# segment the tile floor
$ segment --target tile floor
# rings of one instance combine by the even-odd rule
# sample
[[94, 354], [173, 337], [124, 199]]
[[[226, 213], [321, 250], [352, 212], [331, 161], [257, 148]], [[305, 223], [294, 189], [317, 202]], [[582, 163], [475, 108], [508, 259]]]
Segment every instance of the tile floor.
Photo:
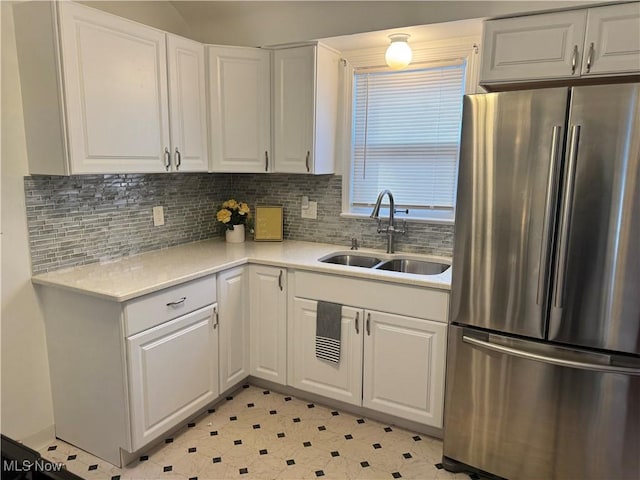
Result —
[[387, 479], [401, 478], [426, 480], [437, 479], [469, 479], [467, 475], [450, 473], [438, 467], [441, 459], [442, 445], [440, 440], [349, 414], [249, 385], [245, 385], [216, 408], [202, 415], [126, 468], [118, 468], [64, 442], [57, 440], [40, 451], [43, 456], [55, 462], [63, 462], [70, 471], [88, 480], [163, 479], [227, 479], [236, 478], [259, 479]]

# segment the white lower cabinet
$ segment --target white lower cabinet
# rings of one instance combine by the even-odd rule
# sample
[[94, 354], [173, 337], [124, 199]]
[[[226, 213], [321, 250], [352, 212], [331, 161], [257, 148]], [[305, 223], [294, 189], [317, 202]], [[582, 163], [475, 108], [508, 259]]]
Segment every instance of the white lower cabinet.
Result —
[[361, 333], [362, 329], [362, 310], [344, 306], [342, 310], [341, 333], [341, 349], [340, 362], [336, 364], [319, 359], [315, 355], [316, 313], [317, 301], [295, 298], [293, 304], [293, 315], [290, 322], [291, 348], [291, 385], [302, 390], [325, 396], [355, 405], [362, 405], [362, 359], [363, 345]]
[[140, 448], [215, 399], [218, 395], [218, 332], [215, 326], [215, 303], [127, 338], [127, 347], [129, 358], [129, 368], [131, 423], [133, 450]]
[[250, 265], [250, 353], [251, 375], [282, 384], [286, 384], [287, 332], [287, 289], [286, 285], [287, 273], [286, 269], [260, 265]]
[[293, 316], [290, 320], [290, 384], [296, 388], [393, 415], [438, 428], [442, 428], [446, 338], [446, 323], [439, 322], [347, 306], [342, 308], [341, 357], [338, 365], [315, 358], [316, 310], [317, 302], [313, 300], [294, 298]]
[[373, 311], [365, 311], [364, 371], [363, 406], [369, 408], [436, 427], [442, 427], [446, 341], [447, 324], [403, 316]]
[[220, 384], [220, 393], [236, 384], [249, 375], [249, 322], [248, 307], [250, 299], [248, 269], [245, 265], [220, 272], [217, 277], [217, 289], [219, 301], [219, 348]]

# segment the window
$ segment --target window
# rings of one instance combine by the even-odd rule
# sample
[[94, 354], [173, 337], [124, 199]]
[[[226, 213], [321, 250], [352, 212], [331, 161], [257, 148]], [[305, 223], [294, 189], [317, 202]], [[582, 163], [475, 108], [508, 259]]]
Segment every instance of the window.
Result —
[[363, 69], [354, 71], [353, 96], [350, 186], [348, 204], [350, 214], [369, 214], [379, 192], [387, 188], [393, 192], [397, 208], [409, 208], [411, 218], [452, 221], [454, 215], [463, 95], [465, 90], [466, 61], [462, 59], [446, 63], [434, 64], [403, 71], [379, 71]]

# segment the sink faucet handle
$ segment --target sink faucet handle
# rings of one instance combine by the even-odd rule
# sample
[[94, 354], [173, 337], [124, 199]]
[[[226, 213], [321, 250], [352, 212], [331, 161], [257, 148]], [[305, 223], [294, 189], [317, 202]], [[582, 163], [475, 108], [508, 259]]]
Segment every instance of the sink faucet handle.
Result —
[[394, 213], [398, 213], [409, 214], [409, 210], [408, 208], [406, 209], [394, 209]]
[[358, 250], [359, 246], [358, 247], [358, 242], [357, 238], [353, 237], [351, 239], [351, 250]]

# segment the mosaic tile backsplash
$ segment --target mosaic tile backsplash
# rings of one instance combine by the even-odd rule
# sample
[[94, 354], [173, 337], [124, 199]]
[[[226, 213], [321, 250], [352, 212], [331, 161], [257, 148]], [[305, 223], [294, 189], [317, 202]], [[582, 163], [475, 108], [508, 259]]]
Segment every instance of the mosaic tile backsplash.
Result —
[[[342, 178], [334, 175], [234, 174], [180, 173], [176, 174], [148, 174], [60, 176], [25, 176], [25, 194], [33, 274], [100, 261], [111, 261], [121, 257], [222, 235], [223, 230], [214, 215], [222, 202], [229, 198], [247, 201], [252, 208], [256, 205], [284, 205], [284, 237], [288, 239], [332, 243], [349, 247], [352, 236], [357, 238], [362, 247], [386, 249], [386, 236], [376, 233], [376, 222], [370, 219], [340, 218]], [[453, 248], [453, 226], [408, 222], [408, 235], [397, 237], [396, 248], [400, 251], [450, 256]], [[318, 203], [318, 219], [301, 219], [301, 199], [304, 194]], [[164, 206], [165, 226], [153, 227], [152, 206]]]
[[[284, 237], [290, 239], [330, 243], [339, 245], [350, 246], [352, 237], [357, 238], [360, 245], [367, 248], [386, 249], [386, 235], [377, 233], [377, 223], [374, 219], [340, 217], [342, 202], [342, 177], [335, 175], [301, 175], [279, 174], [234, 174], [232, 178], [232, 193], [239, 199], [247, 201], [252, 205], [284, 205]], [[407, 235], [396, 237], [396, 251], [448, 256], [452, 255], [454, 229], [453, 225], [432, 224], [421, 222], [407, 222], [408, 228]], [[301, 218], [302, 195], [307, 195], [310, 201], [318, 201], [318, 219]]]
[[[107, 261], [142, 252], [205, 239], [221, 234], [222, 228], [215, 220], [215, 212], [228, 193], [230, 185], [230, 175], [209, 175], [205, 173], [180, 173], [176, 174], [148, 174], [60, 176], [37, 176], [25, 177], [25, 194], [33, 273], [37, 273], [100, 261]], [[153, 227], [152, 206], [163, 205], [165, 226]]]

